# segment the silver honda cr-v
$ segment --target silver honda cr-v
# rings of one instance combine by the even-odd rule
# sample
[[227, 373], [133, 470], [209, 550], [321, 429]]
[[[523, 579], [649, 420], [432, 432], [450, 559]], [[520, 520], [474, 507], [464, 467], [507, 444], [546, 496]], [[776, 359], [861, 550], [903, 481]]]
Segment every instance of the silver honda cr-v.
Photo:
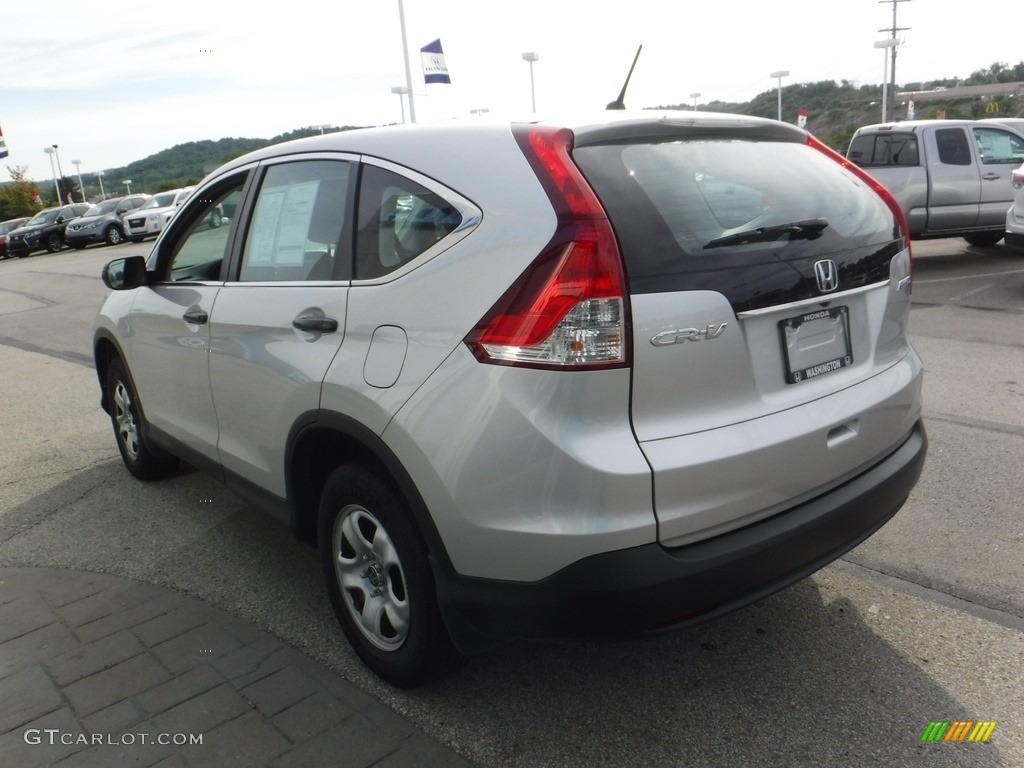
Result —
[[[927, 447], [921, 420], [922, 364], [907, 340], [912, 261], [903, 214], [885, 190], [804, 131], [772, 120], [698, 113], [609, 113], [583, 121], [451, 124], [348, 131], [270, 147], [232, 161], [206, 179], [157, 240], [151, 256], [115, 260], [103, 272], [111, 292], [95, 323], [95, 357], [102, 393], [124, 462], [141, 480], [169, 475], [179, 458], [215, 473], [247, 500], [284, 517], [297, 535], [318, 546], [336, 616], [357, 654], [379, 675], [397, 685], [413, 686], [449, 672], [465, 654], [518, 635], [599, 636], [656, 633], [715, 618], [809, 575], [871, 535], [901, 507], [920, 474]], [[215, 207], [227, 211], [228, 227], [202, 226]]]

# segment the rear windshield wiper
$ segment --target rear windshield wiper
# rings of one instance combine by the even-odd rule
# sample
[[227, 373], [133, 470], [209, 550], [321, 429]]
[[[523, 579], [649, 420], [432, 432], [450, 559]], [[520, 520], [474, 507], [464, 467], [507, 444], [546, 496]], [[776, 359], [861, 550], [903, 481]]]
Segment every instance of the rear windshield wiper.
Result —
[[727, 235], [712, 240], [705, 245], [705, 249], [746, 243], [767, 242], [775, 240], [787, 234], [793, 239], [801, 238], [808, 239], [814, 239], [820, 236], [823, 230], [829, 226], [828, 220], [820, 217], [753, 229]]

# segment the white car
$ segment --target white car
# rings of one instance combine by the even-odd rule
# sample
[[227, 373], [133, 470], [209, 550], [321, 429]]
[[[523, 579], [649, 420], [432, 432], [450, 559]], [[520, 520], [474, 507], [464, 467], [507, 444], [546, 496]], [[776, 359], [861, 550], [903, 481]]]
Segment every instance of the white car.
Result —
[[153, 196], [145, 205], [125, 216], [123, 220], [125, 234], [132, 242], [141, 242], [145, 237], [154, 236], [161, 232], [171, 218], [182, 204], [188, 199], [195, 187], [187, 187], [178, 189], [161, 192]]
[[1015, 250], [1024, 252], [1024, 164], [1019, 168], [1011, 173], [1011, 182], [1014, 192], [1013, 203], [1007, 212], [1006, 221], [1006, 229], [1003, 242], [1009, 247]]

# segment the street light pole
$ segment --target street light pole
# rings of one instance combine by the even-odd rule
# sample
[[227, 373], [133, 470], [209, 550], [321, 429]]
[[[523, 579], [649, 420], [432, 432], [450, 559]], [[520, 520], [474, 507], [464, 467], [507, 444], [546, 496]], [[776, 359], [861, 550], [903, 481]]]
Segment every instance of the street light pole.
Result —
[[406, 122], [403, 96], [408, 93], [408, 88], [405, 86], [395, 86], [391, 88], [391, 93], [399, 95], [400, 106], [403, 125]]
[[787, 70], [781, 70], [770, 73], [770, 78], [776, 78], [778, 82], [777, 91], [778, 89], [778, 109], [777, 113], [778, 115], [777, 119], [782, 122], [782, 88], [781, 81], [782, 77], [789, 76], [790, 72]]
[[[63, 172], [61, 166], [59, 158], [58, 145], [53, 143], [52, 147], [56, 158], [58, 172], [60, 176], [60, 178], [64, 178]], [[61, 199], [60, 204], [62, 204], [65, 202]], [[70, 189], [68, 193], [70, 194]]]
[[536, 113], [535, 89], [534, 74], [534, 62], [539, 61], [539, 55], [535, 52], [524, 52], [522, 55], [522, 59], [528, 62], [530, 66], [531, 101], [532, 108], [532, 112]]
[[105, 201], [105, 192], [102, 179], [105, 172], [101, 170], [94, 172], [98, 179], [101, 190], [101, 199]]
[[894, 38], [889, 38], [885, 40], [877, 41], [872, 46], [883, 49], [883, 70], [882, 93], [882, 110], [881, 123], [887, 122], [888, 93], [888, 67], [889, 53], [888, 49], [896, 46], [898, 41]]
[[84, 184], [82, 180], [80, 168], [81, 160], [77, 160], [72, 160], [73, 166], [74, 164], [76, 168], [76, 172], [78, 179], [82, 196], [82, 202], [85, 203], [86, 199], [84, 188]]
[[407, 92], [409, 104], [410, 122], [415, 123], [416, 121], [409, 56], [406, 31], [404, 12], [403, 0], [398, 0], [401, 32], [404, 58]]
[[131, 179], [127, 179], [123, 181], [127, 189], [127, 194], [130, 195], [131, 193], [131, 185], [132, 181]]
[[61, 205], [61, 193], [56, 171], [54, 165], [53, 155], [55, 151], [53, 146], [49, 147], [44, 147], [44, 152], [50, 157], [51, 171], [54, 181], [57, 200], [57, 204]]
[[701, 92], [694, 92], [689, 94], [690, 98], [693, 99], [693, 110], [696, 111], [697, 109], [697, 99], [702, 95]]

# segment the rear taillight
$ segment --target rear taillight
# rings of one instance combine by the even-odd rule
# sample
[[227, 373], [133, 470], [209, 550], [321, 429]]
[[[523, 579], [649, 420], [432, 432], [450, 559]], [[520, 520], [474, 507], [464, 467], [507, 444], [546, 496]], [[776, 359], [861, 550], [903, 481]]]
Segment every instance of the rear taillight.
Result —
[[[808, 134], [807, 144], [834, 160], [851, 173], [863, 181], [881, 197], [895, 217], [902, 241], [902, 245], [910, 254], [911, 240], [906, 216], [898, 202], [887, 188], [854, 163], [830, 148], [812, 135]], [[901, 280], [901, 290], [905, 290], [909, 294], [912, 289], [912, 258], [909, 258], [905, 283]]]
[[550, 200], [557, 217], [557, 229], [545, 249], [467, 336], [466, 342], [481, 362], [559, 370], [574, 370], [628, 366], [628, 304], [621, 256], [615, 236], [603, 207], [570, 157], [573, 136], [569, 130], [525, 125], [514, 132], [516, 138]]
[[1020, 189], [1024, 188], [1024, 168], [1015, 170], [1011, 173], [1011, 183], [1014, 189]]

